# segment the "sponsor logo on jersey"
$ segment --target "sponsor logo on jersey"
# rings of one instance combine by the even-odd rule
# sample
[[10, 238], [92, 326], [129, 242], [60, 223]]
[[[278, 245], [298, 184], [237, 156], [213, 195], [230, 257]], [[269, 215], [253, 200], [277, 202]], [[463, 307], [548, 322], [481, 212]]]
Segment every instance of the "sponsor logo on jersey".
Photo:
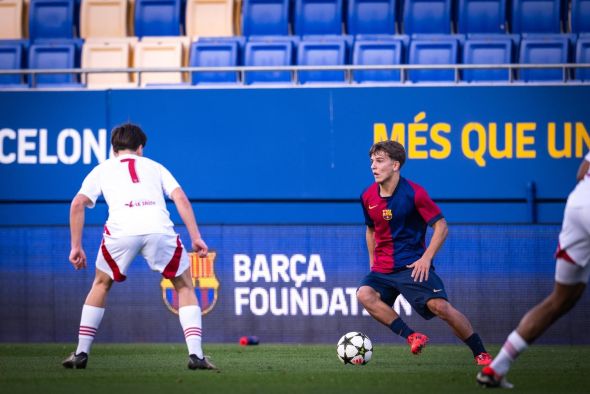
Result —
[[382, 215], [384, 219], [388, 221], [392, 219], [393, 218], [392, 211], [391, 209], [385, 209], [383, 210], [382, 211]]
[[[188, 253], [190, 269], [196, 296], [204, 316], [214, 308], [218, 298], [219, 282], [215, 274], [214, 267], [216, 256], [216, 251], [209, 251], [206, 257], [201, 258], [195, 253]], [[164, 303], [171, 312], [178, 314], [178, 295], [173, 286], [170, 280], [163, 278], [161, 282], [162, 295]]]

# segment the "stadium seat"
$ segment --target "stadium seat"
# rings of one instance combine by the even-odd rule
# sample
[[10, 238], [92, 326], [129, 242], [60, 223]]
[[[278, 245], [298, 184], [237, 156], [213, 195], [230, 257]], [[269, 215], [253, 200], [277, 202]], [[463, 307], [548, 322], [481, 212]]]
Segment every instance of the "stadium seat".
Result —
[[451, 0], [405, 0], [403, 16], [403, 32], [408, 35], [417, 34], [446, 34], [451, 33]]
[[[569, 39], [561, 35], [554, 35], [535, 38], [533, 37], [524, 37], [521, 43], [520, 52], [520, 64], [563, 64], [568, 63], [569, 44]], [[566, 76], [564, 78], [564, 73], [562, 68], [554, 69], [523, 69], [519, 70], [519, 79], [526, 82], [543, 81], [563, 81]]]
[[0, 40], [5, 39], [19, 39], [23, 37], [23, 0], [3, 0], [0, 4]]
[[[179, 68], [184, 66], [184, 47], [188, 38], [182, 37], [161, 37], [163, 38], [143, 39], [135, 45], [134, 58], [134, 68], [152, 68], [156, 67], [169, 68]], [[179, 84], [183, 83], [185, 79], [182, 72], [146, 72], [137, 77], [141, 87], [150, 84]]]
[[[590, 36], [583, 36], [578, 39], [576, 46], [576, 63], [583, 64], [590, 64]], [[584, 81], [586, 82], [590, 81], [590, 68], [580, 68], [575, 70], [575, 79], [580, 81]]]
[[[401, 39], [364, 40], [357, 38], [354, 43], [353, 60], [353, 65], [397, 65], [402, 64], [404, 50], [404, 46]], [[353, 72], [353, 81], [359, 83], [401, 82], [399, 70], [359, 70]]]
[[[190, 53], [189, 66], [194, 67], [234, 67], [238, 65], [238, 58], [239, 50], [237, 41], [215, 42], [199, 42], [192, 43]], [[191, 81], [192, 85], [208, 84], [239, 83], [239, 74], [236, 72], [218, 71], [220, 72], [193, 72], [191, 76]]]
[[348, 5], [346, 17], [347, 19], [347, 32], [352, 35], [363, 34], [395, 34], [396, 31], [397, 7], [398, 0], [348, 0]]
[[81, 5], [80, 18], [80, 34], [81, 38], [100, 37], [108, 38], [119, 37], [127, 37], [127, 14], [128, 4], [127, 0], [83, 0]]
[[[442, 36], [417, 38], [413, 38], [410, 44], [408, 64], [432, 65], [441, 64], [457, 64], [458, 56], [459, 43], [458, 39], [452, 36]], [[408, 79], [412, 82], [450, 82], [455, 81], [455, 74], [453, 69], [427, 69], [423, 70], [410, 70]]]
[[[76, 43], [70, 43], [43, 44], [35, 43], [30, 46], [28, 59], [29, 69], [33, 70], [38, 69], [71, 69], [76, 68], [78, 63], [76, 57]], [[38, 74], [29, 77], [29, 83], [31, 87], [80, 87], [78, 74], [70, 73], [68, 74]]]
[[285, 35], [289, 34], [289, 30], [290, 0], [244, 0], [242, 12], [242, 31], [245, 36], [256, 35]]
[[[300, 42], [298, 49], [297, 64], [301, 66], [315, 66], [344, 65], [346, 56], [346, 46], [344, 40], [322, 41], [318, 40], [316, 41], [304, 40]], [[300, 71], [298, 74], [298, 79], [301, 84], [315, 83], [342, 82], [346, 82], [346, 75], [345, 71], [331, 70], [319, 71]]]
[[[104, 39], [90, 38], [84, 43], [82, 54], [82, 68], [88, 69], [99, 68], [127, 68], [131, 67], [132, 53], [132, 49], [137, 42], [137, 37], [128, 37], [124, 38]], [[90, 88], [117, 88], [135, 86], [132, 81], [130, 73], [98, 73], [94, 74], [90, 74], [86, 77], [83, 76], [83, 82]]]
[[181, 33], [180, 19], [181, 15], [181, 0], [135, 0], [134, 32], [137, 37], [150, 36], [179, 36]]
[[562, 7], [561, 0], [512, 0], [511, 25], [512, 33], [557, 33], [561, 32], [561, 17]]
[[[24, 46], [21, 40], [0, 40], [0, 70], [17, 70], [25, 68], [24, 57]], [[24, 80], [23, 75], [15, 74], [11, 74], [9, 75], [0, 75], [0, 89], [10, 87], [26, 87], [22, 80]]]
[[458, 0], [457, 13], [457, 31], [462, 34], [475, 33], [504, 33], [506, 30], [506, 0]]
[[298, 35], [327, 34], [342, 34], [342, 22], [343, 0], [295, 0], [294, 33]]
[[29, 14], [29, 37], [32, 41], [38, 38], [73, 38], [75, 28], [74, 20], [75, 4], [75, 0], [31, 0]]
[[[255, 41], [250, 41], [246, 43], [245, 54], [245, 66], [289, 66], [293, 64], [293, 45], [291, 41], [286, 40], [284, 41], [269, 42]], [[245, 84], [270, 83], [292, 83], [291, 71], [250, 71], [245, 73]]]
[[186, 35], [190, 37], [203, 36], [217, 37], [224, 36], [234, 36], [234, 0], [186, 0], [186, 17], [185, 21], [186, 31]]
[[[487, 38], [468, 38], [465, 43], [463, 49], [463, 64], [508, 64], [512, 63], [513, 51], [513, 39], [504, 35], [494, 36]], [[497, 81], [503, 81], [508, 82], [510, 79], [510, 69], [472, 69], [463, 71], [463, 80], [468, 82]]]
[[590, 0], [572, 0], [571, 5], [571, 33], [590, 33]]

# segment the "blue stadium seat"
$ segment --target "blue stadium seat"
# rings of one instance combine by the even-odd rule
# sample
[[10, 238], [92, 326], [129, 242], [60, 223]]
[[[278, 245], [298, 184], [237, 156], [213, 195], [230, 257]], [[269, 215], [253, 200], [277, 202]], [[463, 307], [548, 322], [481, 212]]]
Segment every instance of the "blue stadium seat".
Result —
[[148, 36], [177, 36], [181, 34], [181, 0], [136, 0], [135, 5], [134, 26], [135, 24], [135, 35], [139, 37]]
[[[313, 41], [305, 40], [300, 42], [298, 49], [297, 64], [303, 66], [316, 66], [341, 65], [345, 65], [346, 48], [344, 40], [336, 41]], [[299, 82], [303, 84], [319, 82], [345, 82], [346, 78], [345, 71], [329, 70], [324, 71], [299, 71]]]
[[511, 27], [513, 33], [557, 33], [561, 32], [561, 19], [562, 7], [561, 0], [512, 0]]
[[504, 33], [506, 30], [506, 0], [459, 0], [457, 12], [457, 26], [458, 32], [463, 34], [472, 33]]
[[[237, 41], [228, 41], [224, 43], [222, 42], [194, 42], [191, 46], [190, 53], [189, 66], [194, 67], [233, 67], [238, 65], [238, 58], [239, 50]], [[235, 83], [239, 82], [239, 76], [237, 72], [218, 71], [220, 72], [192, 72], [192, 85], [204, 84]]]
[[572, 0], [571, 5], [571, 33], [590, 33], [590, 0]]
[[[245, 66], [289, 66], [293, 64], [293, 45], [291, 41], [286, 40], [284, 41], [269, 42], [257, 41], [250, 41], [246, 43], [245, 54]], [[292, 83], [291, 71], [250, 71], [245, 73], [245, 84], [270, 83]]]
[[70, 38], [74, 37], [75, 23], [75, 0], [31, 0], [29, 14], [29, 36], [32, 41], [38, 38]]
[[[77, 63], [76, 54], [76, 43], [50, 44], [35, 44], [30, 46], [28, 59], [30, 69], [68, 69], [75, 68]], [[80, 86], [78, 75], [72, 73], [70, 74], [38, 74], [34, 77], [29, 77], [29, 84], [33, 87], [75, 87]]]
[[[536, 38], [532, 37], [523, 37], [520, 49], [520, 64], [561, 64], [568, 63], [569, 46], [570, 42], [567, 36], [557, 35], [549, 36], [545, 36]], [[558, 68], [556, 69], [521, 69], [519, 72], [519, 79], [526, 82], [537, 81], [564, 81], [564, 76], [563, 69]]]
[[[465, 43], [463, 49], [463, 64], [508, 64], [512, 63], [513, 53], [513, 39], [504, 35], [497, 36], [495, 35], [488, 38], [468, 38]], [[473, 69], [463, 71], [463, 80], [468, 82], [491, 81], [504, 81], [508, 82], [510, 79], [510, 69]]]
[[356, 35], [359, 34], [395, 34], [396, 30], [395, 24], [397, 17], [397, 4], [398, 0], [348, 0], [347, 15], [347, 28], [348, 34]]
[[[379, 39], [369, 40], [357, 39], [354, 44], [353, 61], [353, 65], [395, 65], [402, 64], [404, 49], [403, 39], [395, 38], [393, 39]], [[400, 82], [400, 71], [394, 70], [360, 70], [358, 71], [353, 71], [353, 81], [359, 83]]]
[[298, 35], [327, 34], [342, 34], [342, 19], [343, 4], [342, 0], [295, 0], [294, 29], [294, 33]]
[[[21, 40], [0, 40], [0, 70], [17, 70], [25, 68], [24, 55], [24, 46]], [[23, 75], [15, 74], [9, 75], [0, 75], [0, 88], [15, 87], [27, 87], [24, 83]]]
[[[583, 36], [578, 39], [576, 47], [576, 63], [581, 63], [590, 64], [590, 36]], [[575, 70], [575, 79], [587, 82], [590, 81], [590, 68], [580, 68]]]
[[[459, 40], [452, 36], [441, 36], [432, 37], [419, 37], [413, 38], [410, 44], [408, 64], [432, 65], [441, 64], [457, 64], [458, 58]], [[423, 70], [410, 70], [408, 79], [412, 82], [451, 82], [455, 80], [455, 74], [453, 69], [439, 69], [437, 70], [429, 69]]]
[[290, 4], [289, 0], [244, 0], [242, 7], [242, 31], [244, 36], [255, 35], [285, 35], [289, 34], [289, 16]]
[[447, 34], [451, 32], [451, 0], [405, 0], [403, 16], [403, 32], [408, 35], [417, 34]]

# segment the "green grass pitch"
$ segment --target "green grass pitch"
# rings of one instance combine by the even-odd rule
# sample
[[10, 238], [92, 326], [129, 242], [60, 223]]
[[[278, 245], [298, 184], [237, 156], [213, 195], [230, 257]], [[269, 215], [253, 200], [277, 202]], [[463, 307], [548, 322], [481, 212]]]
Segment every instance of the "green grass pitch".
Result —
[[[86, 370], [66, 370], [59, 364], [74, 348], [74, 344], [0, 344], [0, 393], [110, 393], [127, 392], [147, 394], [209, 393], [339, 393], [430, 393], [481, 393], [483, 389], [476, 385], [475, 376], [479, 368], [475, 366], [468, 348], [457, 345], [429, 345], [421, 356], [412, 356], [405, 345], [377, 345], [372, 361], [366, 366], [341, 365], [336, 356], [335, 345], [279, 345], [263, 344], [258, 346], [242, 347], [236, 344], [206, 344], [205, 351], [222, 371], [191, 371], [186, 368], [187, 357], [184, 344], [95, 344]], [[510, 379], [516, 386], [515, 391], [521, 393], [590, 393], [590, 346], [533, 346], [518, 360], [510, 374]], [[496, 354], [498, 345], [490, 349]]]

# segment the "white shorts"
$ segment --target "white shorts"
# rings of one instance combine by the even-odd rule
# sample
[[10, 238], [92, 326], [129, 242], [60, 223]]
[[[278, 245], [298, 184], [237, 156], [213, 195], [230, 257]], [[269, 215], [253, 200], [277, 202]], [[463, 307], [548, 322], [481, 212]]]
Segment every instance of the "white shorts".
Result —
[[557, 252], [556, 281], [565, 284], [571, 284], [583, 282], [587, 283], [588, 279], [590, 264], [590, 205], [580, 206], [571, 206], [567, 205], [565, 210], [562, 228], [559, 237], [559, 244]]
[[166, 279], [171, 279], [182, 274], [189, 266], [188, 256], [178, 235], [162, 234], [154, 234], [120, 237], [113, 237], [103, 233], [103, 240], [99, 249], [96, 263], [96, 267], [110, 276], [114, 281], [121, 282], [126, 279], [126, 273], [131, 263], [139, 253], [143, 256], [152, 270], [160, 272]]

